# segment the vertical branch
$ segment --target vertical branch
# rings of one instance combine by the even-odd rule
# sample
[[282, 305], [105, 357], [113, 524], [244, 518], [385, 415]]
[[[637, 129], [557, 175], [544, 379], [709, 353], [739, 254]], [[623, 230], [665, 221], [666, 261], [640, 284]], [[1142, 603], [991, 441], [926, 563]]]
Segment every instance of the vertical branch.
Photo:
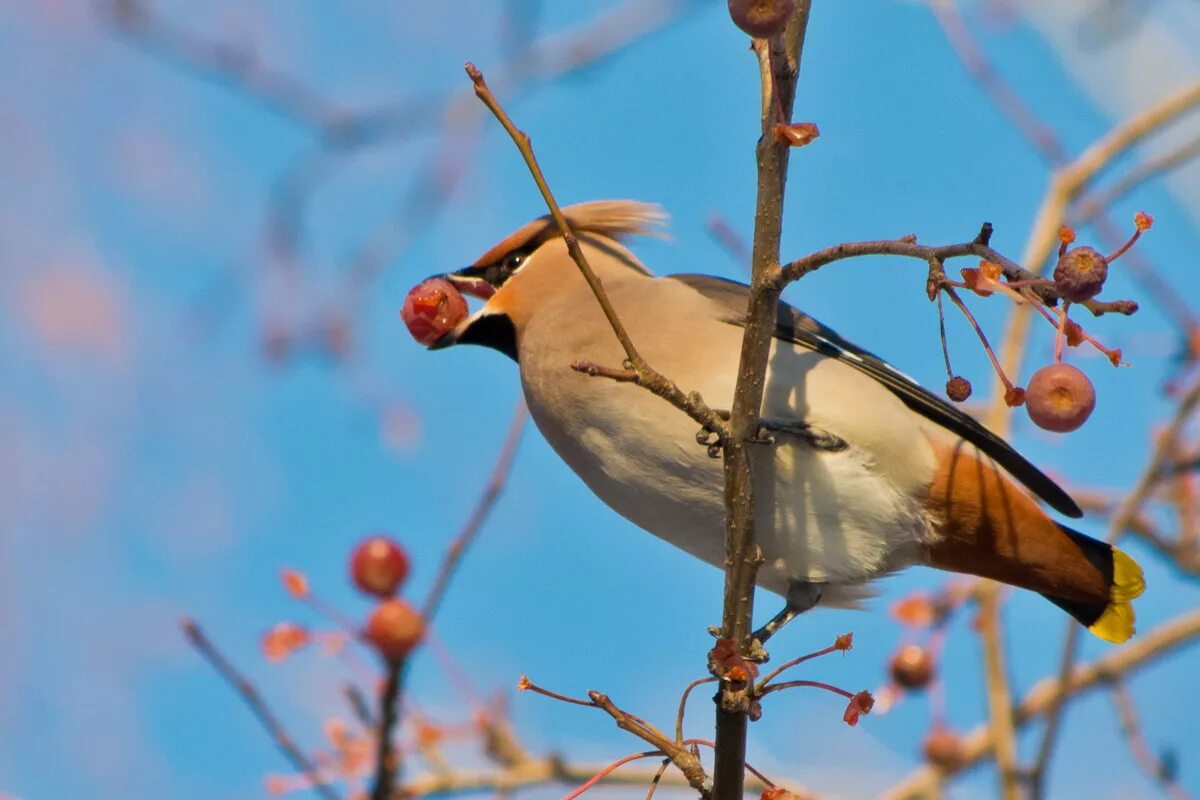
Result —
[[394, 734], [401, 716], [401, 690], [403, 685], [406, 661], [388, 665], [388, 668], [380, 703], [380, 724], [376, 758], [376, 769], [370, 800], [389, 800], [392, 796], [401, 768], [399, 748], [394, 747], [393, 742]]
[[[780, 290], [772, 286], [771, 276], [778, 268], [789, 146], [774, 135], [774, 124], [790, 121], [810, 7], [810, 0], [800, 0], [783, 34], [768, 41], [754, 42], [763, 78], [763, 106], [760, 137], [756, 149], [758, 179], [752, 257], [751, 293], [730, 420], [730, 434], [724, 446], [726, 525], [726, 573], [721, 632], [744, 649], [751, 629], [755, 580], [760, 555], [755, 542], [754, 501], [751, 448], [758, 437], [759, 415], [765, 384], [766, 370]], [[740, 799], [743, 792], [748, 698], [723, 683], [717, 701], [713, 798], [717, 800]]]

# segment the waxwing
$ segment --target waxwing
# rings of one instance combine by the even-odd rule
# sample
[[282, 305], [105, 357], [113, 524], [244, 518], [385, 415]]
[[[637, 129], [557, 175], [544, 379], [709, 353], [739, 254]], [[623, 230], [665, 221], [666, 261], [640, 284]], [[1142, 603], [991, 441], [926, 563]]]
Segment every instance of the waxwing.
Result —
[[[1046, 475], [976, 421], [886, 363], [798, 310], [780, 302], [761, 412], [773, 457], [756, 459], [756, 533], [764, 557], [757, 584], [786, 598], [787, 606], [762, 633], [816, 604], [851, 608], [870, 593], [867, 583], [914, 563], [980, 576], [1041, 593], [1104, 640], [1124, 642], [1135, 630], [1131, 601], [1145, 589], [1141, 568], [1122, 551], [1054, 522], [1030, 494], [1070, 518], [1083, 515], [1073, 500]], [[443, 276], [463, 292], [485, 300], [483, 307], [433, 344], [432, 350], [467, 343], [494, 348], [517, 362], [531, 417], [555, 451], [606, 504], [633, 523], [715, 566], [724, 564], [723, 468], [697, 441], [696, 422], [640, 386], [584, 375], [569, 366], [580, 359], [619, 368], [625, 355], [551, 219], [541, 217], [510, 234], [466, 269]], [[692, 273], [656, 278], [621, 242], [631, 235], [651, 233], [666, 219], [658, 207], [631, 201], [599, 201], [570, 206], [563, 211], [636, 346], [648, 362], [687, 391], [697, 390], [714, 410], [731, 408], [749, 288], [736, 282]]]

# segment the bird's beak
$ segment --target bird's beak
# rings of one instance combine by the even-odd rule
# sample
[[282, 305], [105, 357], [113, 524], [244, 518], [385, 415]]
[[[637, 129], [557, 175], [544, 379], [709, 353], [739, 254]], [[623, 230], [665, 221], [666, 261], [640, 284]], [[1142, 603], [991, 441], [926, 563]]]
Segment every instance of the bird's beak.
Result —
[[479, 268], [468, 268], [457, 273], [449, 273], [443, 276], [448, 281], [463, 293], [487, 301], [495, 294], [495, 288], [476, 271]]
[[[495, 289], [483, 276], [481, 270], [477, 267], [469, 267], [454, 273], [448, 273], [438, 276], [446, 280], [462, 293], [486, 301], [495, 294]], [[469, 316], [429, 346], [428, 350], [440, 350], [457, 344], [460, 338], [478, 315], [478, 312]]]

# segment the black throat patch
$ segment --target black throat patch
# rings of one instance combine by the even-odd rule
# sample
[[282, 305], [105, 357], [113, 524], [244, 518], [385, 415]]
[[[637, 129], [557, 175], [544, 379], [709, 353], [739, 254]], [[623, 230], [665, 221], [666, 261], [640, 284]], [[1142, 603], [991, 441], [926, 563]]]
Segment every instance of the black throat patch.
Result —
[[457, 339], [457, 344], [473, 344], [491, 348], [509, 356], [514, 362], [518, 361], [518, 354], [515, 328], [511, 320], [506, 314], [495, 313], [480, 316], [469, 325]]

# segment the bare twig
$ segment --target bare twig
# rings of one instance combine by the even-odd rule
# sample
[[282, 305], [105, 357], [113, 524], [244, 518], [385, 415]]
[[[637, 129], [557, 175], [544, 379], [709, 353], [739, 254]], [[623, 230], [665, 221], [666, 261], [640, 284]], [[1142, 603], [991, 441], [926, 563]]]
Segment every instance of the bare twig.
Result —
[[1120, 199], [1145, 183], [1172, 171], [1200, 155], [1200, 135], [1141, 163], [1120, 179], [1104, 189], [1098, 190], [1081, 199], [1073, 215], [1075, 221], [1079, 224], [1087, 223], [1111, 206]]
[[[1112, 650], [1095, 662], [1075, 667], [1065, 682], [1055, 677], [1044, 678], [1035, 685], [1016, 707], [1013, 715], [1016, 726], [1021, 728], [1045, 714], [1049, 708], [1067, 698], [1075, 697], [1119, 677], [1125, 677], [1200, 637], [1200, 610], [1193, 610], [1160, 625], [1120, 648]], [[936, 768], [931, 766], [920, 768], [882, 795], [883, 800], [914, 800], [925, 797], [944, 777], [960, 773], [994, 755], [994, 742], [989, 725], [983, 724], [964, 735], [961, 742], [961, 761], [953, 766]]]
[[278, 718], [262, 698], [252, 683], [248, 681], [216, 647], [193, 619], [186, 618], [181, 621], [182, 630], [190, 643], [237, 693], [261, 724], [278, 748], [297, 770], [304, 774], [316, 792], [328, 800], [340, 800], [340, 796], [321, 776], [316, 766], [297, 746]]
[[1162, 788], [1165, 794], [1173, 800], [1190, 800], [1191, 795], [1179, 782], [1176, 776], [1172, 774], [1167, 764], [1150, 749], [1142, 733], [1133, 699], [1123, 681], [1114, 680], [1110, 692], [1119, 718], [1121, 732], [1126, 741], [1135, 760], [1141, 769]]
[[[480, 771], [458, 770], [448, 774], [433, 773], [417, 776], [397, 789], [400, 797], [418, 797], [492, 793], [501, 795], [523, 789], [556, 784], [574, 785], [586, 780], [602, 769], [602, 765], [584, 764], [569, 762], [555, 756], [529, 760], [501, 771]], [[606, 775], [600, 785], [643, 787], [654, 783], [659, 770], [628, 769]], [[688, 789], [692, 786], [683, 775], [673, 770], [658, 776], [658, 785], [664, 788]], [[759, 792], [767, 785], [756, 778], [748, 778], [747, 791]]]
[[652, 368], [637, 350], [599, 280], [592, 269], [553, 194], [536, 159], [528, 135], [518, 129], [488, 87], [483, 75], [473, 64], [467, 63], [466, 70], [474, 85], [476, 95], [488, 108], [508, 133], [521, 154], [561, 234], [569, 253], [587, 282], [625, 353], [630, 369], [637, 374], [636, 383], [680, 409], [705, 428], [723, 439], [727, 436], [728, 425], [695, 392], [685, 393], [669, 379]]

